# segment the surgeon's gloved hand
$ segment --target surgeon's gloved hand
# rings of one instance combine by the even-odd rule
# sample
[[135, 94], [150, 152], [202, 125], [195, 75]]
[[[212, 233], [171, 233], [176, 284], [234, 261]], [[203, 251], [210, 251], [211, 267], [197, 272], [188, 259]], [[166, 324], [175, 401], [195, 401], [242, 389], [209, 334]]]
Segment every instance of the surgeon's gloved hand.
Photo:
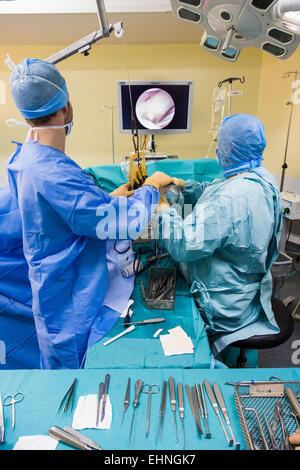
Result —
[[174, 179], [174, 178], [162, 172], [156, 171], [153, 175], [149, 177], [145, 180], [144, 185], [150, 185], [154, 187], [158, 190], [159, 190], [173, 183]]
[[131, 186], [130, 182], [129, 182], [122, 185], [121, 186], [110, 193], [111, 196], [119, 196], [128, 197], [132, 196], [135, 192], [134, 190], [131, 190]]
[[167, 200], [165, 196], [161, 196], [161, 197], [156, 208], [156, 212], [159, 213], [165, 210], [170, 208], [170, 205]]
[[300, 450], [300, 427], [296, 432], [295, 434], [289, 436], [289, 440], [292, 445], [296, 446], [295, 449], [296, 450]]
[[184, 190], [186, 184], [185, 181], [179, 178], [174, 177], [174, 181], [173, 182], [181, 191]]

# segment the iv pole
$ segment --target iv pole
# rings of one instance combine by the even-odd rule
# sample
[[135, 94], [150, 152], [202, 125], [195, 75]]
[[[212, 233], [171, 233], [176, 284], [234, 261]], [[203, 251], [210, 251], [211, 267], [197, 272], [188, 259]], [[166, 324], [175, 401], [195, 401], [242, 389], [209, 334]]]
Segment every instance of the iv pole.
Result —
[[[285, 149], [284, 160], [282, 167], [282, 172], [280, 186], [280, 192], [282, 192], [283, 191], [285, 176], [286, 169], [288, 168], [287, 161], [287, 157], [289, 145], [290, 132], [294, 108], [296, 87], [293, 87], [292, 98], [291, 102], [288, 102], [287, 105], [291, 106], [289, 119], [287, 136]], [[289, 72], [288, 72], [282, 75], [284, 79], [288, 78], [293, 74], [295, 75], [295, 79], [296, 81], [299, 74], [300, 76], [300, 71], [296, 70], [297, 71]]]
[[232, 89], [232, 85], [233, 81], [240, 81], [241, 84], [245, 83], [245, 78], [244, 76], [241, 78], [235, 77], [231, 77], [222, 81], [219, 82], [218, 87], [221, 88], [224, 83], [229, 82], [229, 91], [228, 96], [229, 94], [228, 107], [228, 116], [231, 115], [231, 107]]

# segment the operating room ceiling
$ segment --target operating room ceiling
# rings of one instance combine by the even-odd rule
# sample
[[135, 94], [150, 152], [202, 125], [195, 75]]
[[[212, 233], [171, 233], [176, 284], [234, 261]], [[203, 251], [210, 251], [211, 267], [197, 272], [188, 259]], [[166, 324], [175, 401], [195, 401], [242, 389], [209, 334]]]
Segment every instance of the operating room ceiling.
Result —
[[[64, 45], [70, 44], [89, 33], [99, 28], [98, 19], [96, 13], [68, 14], [10, 14], [0, 15], [0, 45]], [[120, 20], [124, 21], [127, 44], [139, 44], [200, 43], [199, 25], [190, 24], [180, 21], [170, 12], [142, 12], [137, 13], [108, 13], [108, 23], [115, 23]], [[100, 43], [108, 45], [117, 45], [121, 42], [112, 34], [111, 38]]]

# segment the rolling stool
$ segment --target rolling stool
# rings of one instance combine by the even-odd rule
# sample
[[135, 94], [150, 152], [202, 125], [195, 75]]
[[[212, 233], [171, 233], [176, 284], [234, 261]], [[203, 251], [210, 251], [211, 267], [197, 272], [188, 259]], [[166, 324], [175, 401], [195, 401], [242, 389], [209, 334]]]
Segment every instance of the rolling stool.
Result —
[[282, 344], [288, 340], [293, 333], [294, 323], [293, 318], [288, 308], [277, 298], [273, 297], [272, 300], [272, 307], [276, 321], [280, 330], [279, 334], [274, 334], [255, 336], [230, 344], [230, 347], [235, 347], [240, 348], [240, 353], [237, 359], [237, 368], [242, 368], [246, 367], [247, 360], [246, 355], [246, 350], [249, 349], [258, 349], [257, 350], [273, 348]]

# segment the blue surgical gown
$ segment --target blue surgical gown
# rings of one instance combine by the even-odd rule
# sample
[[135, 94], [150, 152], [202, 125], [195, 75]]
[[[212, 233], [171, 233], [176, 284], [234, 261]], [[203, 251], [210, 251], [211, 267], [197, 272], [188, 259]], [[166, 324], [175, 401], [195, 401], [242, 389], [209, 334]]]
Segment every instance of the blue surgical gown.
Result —
[[280, 195], [274, 178], [264, 167], [249, 171], [228, 179], [215, 181], [211, 183], [188, 181], [184, 190], [185, 204], [190, 206], [190, 214], [183, 218], [172, 208], [161, 212], [157, 220], [163, 246], [180, 265], [183, 273], [191, 286], [191, 291], [198, 302], [200, 312], [204, 319], [214, 352], [218, 353], [231, 343], [256, 335], [275, 334], [279, 332], [271, 306], [272, 281], [270, 268], [278, 253], [281, 225], [281, 212]]
[[[119, 313], [103, 304], [107, 290], [106, 240], [99, 240], [97, 232], [98, 225], [113, 210], [117, 215], [114, 230], [116, 239], [123, 238], [131, 224], [135, 222], [141, 206], [145, 209], [147, 216], [137, 227], [137, 231], [142, 231], [160, 198], [159, 192], [151, 186], [141, 188], [127, 201], [128, 205], [126, 214], [120, 212], [120, 206], [125, 198], [112, 197], [96, 186], [91, 176], [86, 173], [64, 153], [52, 147], [42, 145], [37, 142], [30, 141], [19, 145], [7, 165], [12, 202], [18, 209], [20, 214], [24, 255], [28, 265], [28, 273], [32, 294], [32, 306], [38, 342], [41, 355], [41, 367], [46, 369], [71, 368], [81, 368], [88, 346], [103, 337], [111, 328], [119, 317]], [[98, 208], [106, 209], [99, 213]]]

